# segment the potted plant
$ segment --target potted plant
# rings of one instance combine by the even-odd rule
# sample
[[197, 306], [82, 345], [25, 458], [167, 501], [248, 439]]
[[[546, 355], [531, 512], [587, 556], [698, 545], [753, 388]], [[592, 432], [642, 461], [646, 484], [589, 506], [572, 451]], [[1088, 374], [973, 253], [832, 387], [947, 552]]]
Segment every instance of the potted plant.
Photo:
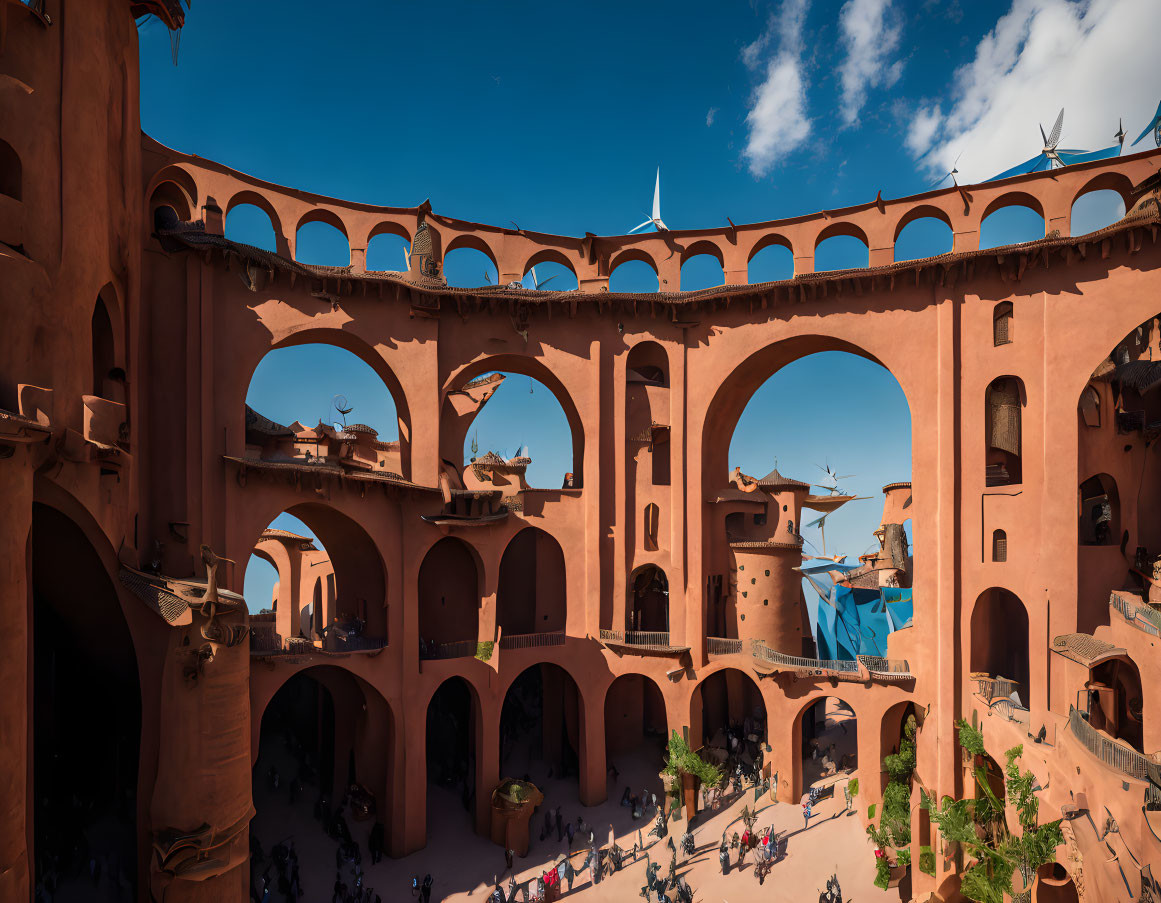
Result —
[[682, 795], [690, 817], [697, 811], [697, 793], [699, 784], [715, 786], [721, 782], [723, 774], [720, 768], [705, 761], [692, 750], [684, 739], [674, 730], [669, 741], [665, 766], [660, 774], [668, 793], [676, 791], [675, 795]]

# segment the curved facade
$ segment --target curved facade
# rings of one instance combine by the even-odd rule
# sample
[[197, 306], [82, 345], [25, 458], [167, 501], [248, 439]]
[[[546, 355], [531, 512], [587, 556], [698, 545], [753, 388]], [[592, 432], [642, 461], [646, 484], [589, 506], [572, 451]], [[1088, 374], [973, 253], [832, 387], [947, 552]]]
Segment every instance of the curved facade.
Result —
[[[379, 208], [286, 189], [163, 147], [139, 132], [134, 12], [148, 6], [173, 25], [177, 3], [74, 2], [52, 25], [21, 4], [4, 3], [0, 17], [0, 136], [18, 161], [17, 186], [0, 197], [0, 490], [6, 502], [0, 533], [3, 806], [0, 810], [0, 898], [28, 898], [35, 854], [35, 638], [39, 599], [53, 597], [34, 565], [52, 553], [60, 531], [33, 529], [40, 509], [71, 520], [113, 587], [140, 678], [141, 734], [136, 773], [138, 896], [173, 901], [247, 899], [246, 828], [263, 711], [291, 676], [324, 665], [372, 701], [354, 743], [391, 818], [385, 833], [392, 856], [424, 845], [426, 768], [421, 746], [429, 700], [452, 677], [470, 687], [477, 788], [499, 782], [499, 715], [508, 686], [533, 664], [557, 664], [578, 687], [573, 715], [583, 803], [605, 798], [607, 732], [639, 730], [642, 722], [698, 729], [691, 707], [715, 672], [761, 696], [769, 724], [797, 726], [766, 737], [783, 800], [800, 793], [800, 718], [817, 698], [839, 695], [857, 715], [862, 810], [878, 798], [882, 727], [910, 701], [920, 713], [918, 781], [933, 794], [961, 794], [966, 780], [952, 722], [976, 716], [993, 759], [1018, 742], [1041, 787], [1042, 812], [1112, 814], [1125, 852], [1116, 866], [1088, 819], [1069, 820], [1058, 860], [1088, 900], [1128, 900], [1119, 867], [1137, 895], [1141, 865], [1161, 862], [1161, 791], [1150, 779], [1161, 744], [1155, 557], [1161, 481], [1147, 447], [1157, 421], [1150, 377], [1136, 373], [1158, 341], [1138, 334], [1161, 310], [1157, 151], [776, 222], [619, 237], [558, 237], [453, 220], [427, 208]], [[883, 364], [903, 387], [913, 419], [911, 486], [889, 486], [886, 524], [914, 523], [914, 623], [890, 636], [890, 665], [862, 662], [854, 673], [798, 663], [805, 616], [795, 566], [801, 492], [780, 484], [759, 501], [732, 491], [726, 456], [735, 424], [752, 393], [781, 366], [820, 350], [847, 350]], [[371, 364], [394, 396], [401, 432], [395, 444], [354, 433], [312, 438], [334, 448], [308, 461], [288, 450], [296, 440], [246, 415], [246, 387], [268, 350], [309, 342], [336, 344]], [[301, 507], [321, 525], [337, 579], [313, 611], [339, 617], [350, 597], [371, 641], [358, 648], [270, 646], [302, 629], [287, 612], [251, 624], [238, 600], [244, 563], [256, 547], [289, 568], [308, 551], [263, 533], [276, 514]], [[560, 488], [526, 489], [517, 458], [457, 469], [463, 441], [495, 370], [533, 375], [558, 397], [573, 434], [573, 471]], [[449, 288], [440, 278], [442, 256], [455, 247], [477, 247], [497, 262], [500, 286], [519, 281], [533, 263], [555, 259], [577, 273], [577, 292]], [[989, 212], [1019, 202], [1044, 214], [1044, 240], [980, 252], [979, 225]], [[350, 267], [310, 267], [293, 260], [298, 227], [313, 220], [336, 224], [351, 246]], [[910, 220], [936, 216], [954, 230], [952, 254], [894, 264], [893, 241]], [[1070, 235], [1074, 198], [1104, 187], [1121, 192], [1131, 215], [1098, 234]], [[225, 215], [244, 202], [270, 215], [277, 251], [250, 249], [223, 238]], [[869, 269], [814, 274], [814, 248], [829, 235], [856, 235], [869, 246]], [[973, 669], [1009, 657], [1026, 670], [1024, 711], [1004, 709]], [[385, 232], [415, 240], [408, 273], [366, 272], [367, 242]], [[796, 277], [780, 283], [746, 284], [747, 260], [770, 243], [793, 250]], [[659, 295], [608, 293], [613, 267], [643, 259], [659, 272]], [[725, 286], [682, 294], [680, 262], [698, 252], [722, 261]], [[912, 874], [915, 896], [954, 887], [955, 859], [936, 856], [936, 875]], [[1027, 648], [1002, 634], [1005, 605], [1019, 604], [1027, 620]], [[664, 590], [665, 630], [632, 618]], [[507, 573], [523, 548], [544, 557], [531, 573]], [[206, 825], [191, 857], [173, 841]], [[456, 581], [424, 562], [454, 555]], [[488, 829], [487, 795], [477, 793], [476, 829]], [[1020, 464], [999, 482], [997, 450]], [[997, 378], [1020, 388], [992, 405]], [[995, 341], [998, 304], [1006, 306], [1005, 342]], [[82, 606], [86, 585], [57, 594]], [[757, 657], [750, 639], [782, 657]]]

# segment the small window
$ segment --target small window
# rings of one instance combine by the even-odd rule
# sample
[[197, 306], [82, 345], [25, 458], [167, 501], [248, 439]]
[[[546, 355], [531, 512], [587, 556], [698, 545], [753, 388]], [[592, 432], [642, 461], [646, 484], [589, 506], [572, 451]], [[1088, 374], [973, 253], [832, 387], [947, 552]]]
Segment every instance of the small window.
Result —
[[1006, 534], [1004, 530], [996, 530], [993, 532], [992, 551], [992, 560], [995, 562], [1006, 562], [1007, 558], [1007, 545]]
[[659, 508], [655, 503], [651, 503], [645, 506], [644, 513], [644, 546], [646, 550], [655, 551], [658, 549]]
[[670, 444], [668, 438], [655, 438], [651, 447], [652, 485], [670, 485]]
[[1081, 418], [1087, 427], [1096, 428], [1100, 427], [1100, 394], [1094, 386], [1088, 385], [1082, 393], [1078, 407]]
[[994, 308], [993, 331], [994, 345], [997, 346], [1012, 343], [1012, 326], [1013, 308], [1011, 302], [1002, 302]]

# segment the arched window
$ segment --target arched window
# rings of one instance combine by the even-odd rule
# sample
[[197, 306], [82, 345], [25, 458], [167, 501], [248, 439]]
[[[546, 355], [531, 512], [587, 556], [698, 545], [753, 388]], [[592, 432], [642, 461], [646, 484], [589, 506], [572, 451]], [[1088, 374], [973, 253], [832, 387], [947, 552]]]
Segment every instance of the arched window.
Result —
[[644, 507], [643, 526], [643, 532], [644, 548], [649, 551], [655, 551], [658, 547], [659, 506], [654, 503], [649, 503]]
[[5, 195], [17, 201], [22, 201], [22, 163], [14, 149], [6, 142], [0, 139], [0, 195]]
[[1078, 523], [1079, 543], [1083, 545], [1115, 545], [1120, 541], [1119, 510], [1119, 498], [1115, 480], [1107, 474], [1101, 473], [1088, 479], [1079, 486], [1079, 519]]
[[1006, 531], [998, 529], [993, 532], [992, 543], [992, 558], [993, 562], [1006, 562], [1007, 558], [1007, 546]]
[[1090, 385], [1082, 392], [1078, 406], [1078, 410], [1083, 423], [1088, 427], [1097, 428], [1101, 426], [1100, 395], [1096, 388]]
[[1013, 307], [1011, 302], [1004, 301], [996, 305], [993, 316], [993, 334], [994, 346], [1006, 345], [1012, 342], [1012, 329]]
[[1022, 483], [1021, 460], [1022, 383], [1016, 377], [1000, 377], [992, 382], [986, 390], [985, 436], [986, 440], [986, 486], [1014, 485]]
[[115, 378], [115, 366], [114, 336], [111, 318], [103, 298], [99, 296], [96, 302], [91, 320], [92, 366], [93, 379], [92, 384], [92, 395], [116, 401], [122, 400], [112, 397], [116, 394], [108, 384], [111, 378]]

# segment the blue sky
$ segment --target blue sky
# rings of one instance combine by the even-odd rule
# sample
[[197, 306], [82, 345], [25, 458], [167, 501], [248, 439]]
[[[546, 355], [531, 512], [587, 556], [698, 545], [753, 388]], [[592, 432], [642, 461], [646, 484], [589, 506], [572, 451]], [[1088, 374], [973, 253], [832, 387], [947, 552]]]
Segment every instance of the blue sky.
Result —
[[[924, 191], [958, 161], [961, 183], [985, 179], [1037, 153], [1060, 107], [1066, 108], [1062, 147], [1097, 148], [1111, 144], [1121, 116], [1131, 143], [1152, 115], [1161, 94], [1160, 5], [1152, 0], [1004, 0], [1000, 2], [870, 0], [757, 2], [687, 3], [591, 3], [584, 5], [446, 2], [440, 5], [199, 0], [190, 11], [174, 67], [167, 32], [155, 21], [140, 28], [142, 127], [165, 145], [214, 159], [267, 180], [338, 197], [391, 205], [415, 205], [427, 198], [446, 215], [552, 232], [622, 234], [647, 217], [659, 165], [663, 219], [674, 229], [777, 218]], [[785, 369], [755, 396], [734, 437], [730, 462], [758, 475], [773, 465], [806, 480], [829, 458], [863, 495], [910, 473], [909, 414], [894, 379], [857, 358], [820, 354]], [[335, 352], [307, 347], [273, 354], [256, 373], [249, 400], [270, 417], [314, 423], [340, 392], [356, 405], [352, 417], [395, 436], [393, 405], [368, 368]], [[495, 395], [476, 424], [480, 450], [531, 447], [533, 484], [555, 486], [570, 464], [564, 418], [545, 389], [516, 376]], [[862, 553], [881, 512], [878, 498], [848, 506], [828, 522], [828, 550]], [[898, 395], [875, 435], [832, 437], [825, 428], [829, 415], [892, 392]], [[1043, 223], [1027, 210], [1009, 208], [984, 224], [984, 245], [1042, 236]], [[346, 264], [346, 245], [318, 223], [298, 237], [301, 260]], [[899, 257], [947, 251], [951, 238], [941, 228], [918, 222], [900, 240]], [[1074, 232], [1100, 227], [1121, 214], [1115, 199], [1093, 195], [1074, 214]], [[449, 282], [466, 285], [485, 283], [488, 262], [466, 250], [446, 260]], [[867, 254], [862, 246], [838, 240], [820, 247], [818, 268], [860, 265]], [[228, 224], [229, 235], [261, 245], [267, 226], [240, 209]], [[791, 276], [788, 262], [774, 250], [750, 272], [753, 281]], [[398, 269], [403, 249], [389, 238], [368, 251], [372, 267]], [[703, 260], [689, 263], [685, 287], [715, 284], [721, 274]], [[651, 289], [653, 273], [614, 273], [614, 288]], [[538, 278], [558, 275], [552, 288], [570, 288], [569, 275], [544, 266]], [[512, 432], [516, 416], [537, 428]], [[270, 581], [253, 596], [266, 605]]]

